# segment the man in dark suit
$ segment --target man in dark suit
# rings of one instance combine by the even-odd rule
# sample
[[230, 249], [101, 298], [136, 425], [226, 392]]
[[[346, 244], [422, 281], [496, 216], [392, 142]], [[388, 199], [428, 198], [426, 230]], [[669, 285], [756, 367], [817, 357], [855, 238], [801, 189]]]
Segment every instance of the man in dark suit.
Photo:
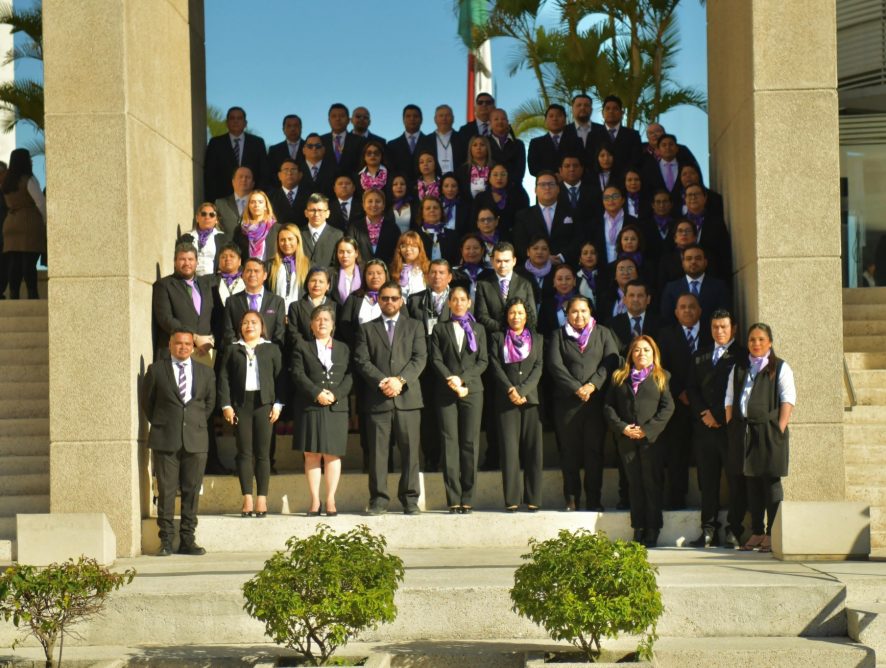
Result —
[[474, 112], [475, 120], [467, 122], [457, 132], [466, 145], [472, 137], [477, 135], [488, 136], [491, 130], [490, 125], [490, 118], [492, 110], [495, 108], [495, 100], [492, 95], [486, 92], [481, 92], [475, 97]]
[[721, 280], [706, 273], [708, 264], [705, 251], [699, 244], [690, 244], [683, 251], [682, 262], [684, 277], [672, 281], [666, 284], [662, 292], [661, 301], [661, 313], [664, 320], [674, 322], [672, 317], [679, 295], [689, 293], [696, 296], [701, 307], [701, 317], [706, 327], [713, 312], [719, 308], [731, 309], [731, 298], [727, 285]]
[[669, 386], [675, 405], [675, 411], [662, 436], [661, 442], [665, 448], [665, 462], [668, 474], [668, 498], [665, 505], [672, 510], [685, 509], [685, 498], [688, 491], [688, 475], [691, 446], [691, 417], [687, 389], [687, 383], [692, 354], [710, 342], [710, 331], [700, 324], [701, 310], [697, 297], [687, 292], [678, 298], [675, 312], [677, 323], [660, 329], [658, 341], [661, 353], [662, 366], [671, 373]]
[[490, 116], [491, 133], [489, 137], [492, 151], [492, 162], [503, 164], [508, 169], [508, 182], [511, 188], [521, 187], [526, 171], [526, 148], [524, 143], [513, 135], [506, 111], [502, 109], [494, 109]]
[[720, 309], [714, 312], [711, 321], [713, 344], [700, 349], [692, 356], [687, 382], [687, 390], [692, 418], [692, 438], [701, 489], [701, 516], [702, 534], [689, 544], [694, 547], [715, 547], [720, 545], [719, 528], [719, 510], [721, 471], [725, 470], [729, 488], [729, 497], [727, 518], [728, 524], [725, 534], [727, 546], [740, 547], [746, 504], [745, 482], [742, 473], [742, 457], [730, 452], [724, 404], [729, 376], [736, 362], [748, 354], [735, 340], [736, 325], [729, 311]]
[[161, 548], [157, 556], [170, 556], [173, 552], [175, 533], [174, 517], [176, 494], [181, 489], [181, 516], [178, 553], [197, 556], [205, 554], [205, 549], [196, 544], [195, 537], [199, 496], [209, 445], [207, 423], [215, 407], [215, 375], [210, 367], [193, 363], [191, 359], [195, 344], [193, 332], [184, 329], [175, 329], [171, 334], [168, 343], [169, 357], [157, 361], [149, 367], [145, 377], [144, 408], [147, 419], [151, 423], [148, 445], [152, 452], [152, 466], [158, 484], [157, 519]]
[[528, 169], [530, 174], [537, 177], [544, 171], [550, 171], [555, 173], [565, 155], [580, 155], [583, 151], [577, 138], [564, 135], [564, 130], [566, 123], [566, 115], [565, 108], [559, 104], [550, 104], [546, 111], [545, 122], [546, 134], [532, 139], [529, 144], [528, 153]]
[[[449, 262], [443, 258], [431, 261], [428, 273], [428, 288], [410, 296], [407, 301], [407, 309], [409, 317], [421, 323], [429, 349], [432, 331], [437, 322], [449, 319], [450, 313], [448, 304], [450, 284], [453, 277]], [[442, 449], [441, 434], [434, 391], [437, 381], [433, 368], [429, 363], [421, 375], [422, 394], [424, 401], [421, 419], [421, 447], [424, 458], [423, 470], [427, 472], [435, 472], [439, 470]]]
[[267, 179], [266, 150], [263, 139], [245, 132], [247, 124], [245, 111], [239, 107], [232, 107], [227, 111], [226, 122], [229, 133], [211, 138], [207, 146], [204, 159], [204, 200], [213, 201], [230, 195], [233, 191], [230, 181], [231, 176], [239, 165], [251, 168], [256, 183], [264, 187]]
[[[282, 142], [270, 146], [268, 150], [268, 162], [269, 174], [278, 175], [284, 160], [302, 161], [302, 120], [298, 115], [289, 114], [284, 117], [282, 127], [285, 138]], [[282, 183], [279, 179], [273, 184], [279, 187]]]
[[282, 350], [285, 340], [285, 319], [286, 313], [284, 299], [264, 288], [267, 274], [264, 262], [256, 258], [249, 258], [243, 265], [242, 277], [245, 284], [245, 290], [230, 296], [226, 302], [223, 323], [223, 345], [231, 345], [240, 338], [240, 325], [243, 315], [249, 310], [255, 310], [259, 312], [265, 324], [266, 338], [279, 346]]
[[427, 361], [426, 339], [421, 323], [401, 313], [402, 292], [398, 283], [388, 282], [378, 291], [382, 316], [358, 328], [354, 356], [355, 367], [364, 380], [363, 404], [368, 415], [369, 467], [370, 515], [385, 514], [390, 498], [387, 491], [389, 450], [393, 433], [401, 454], [401, 475], [398, 491], [398, 497], [407, 515], [419, 514], [418, 499], [420, 491], [419, 470], [420, 414], [423, 402], [419, 377]]
[[621, 99], [613, 94], [605, 97], [602, 112], [605, 125], [594, 128], [592, 139], [593, 150], [592, 154], [596, 154], [601, 147], [606, 146], [614, 156], [613, 172], [622, 173], [632, 167], [638, 166], [641, 160], [642, 150], [640, 135], [636, 130], [621, 125], [623, 114], [623, 105]]
[[450, 105], [442, 104], [436, 108], [434, 118], [436, 128], [435, 132], [423, 136], [419, 146], [419, 151], [428, 151], [434, 154], [441, 173], [453, 172], [467, 160], [467, 145], [466, 140], [453, 130], [454, 115]]
[[593, 220], [600, 216], [601, 211], [594, 211], [595, 204], [600, 203], [599, 194], [595, 199], [595, 191], [600, 192], [596, 185], [584, 179], [584, 169], [580, 156], [564, 155], [560, 162], [558, 173], [560, 182], [558, 208], [562, 207], [578, 226], [578, 234], [590, 240], [590, 228]]
[[156, 336], [155, 359], [165, 357], [172, 331], [185, 330], [194, 333], [194, 353], [204, 363], [211, 367], [215, 339], [212, 332], [213, 280], [211, 275], [196, 277], [197, 256], [195, 247], [189, 243], [177, 244], [174, 253], [174, 274], [159, 279], [153, 286], [152, 303], [153, 320]]
[[[647, 142], [642, 143], [642, 162], [644, 165], [652, 162], [657, 162], [659, 158], [657, 147], [659, 139], [662, 135], [666, 133], [665, 129], [660, 123], [653, 123], [648, 124], [646, 130]], [[700, 170], [697, 160], [689, 148], [683, 145], [677, 144], [677, 161], [682, 165], [693, 165], [696, 169]]]
[[351, 133], [355, 136], [361, 138], [364, 142], [372, 140], [377, 142], [384, 146], [387, 140], [369, 131], [371, 120], [370, 111], [365, 107], [361, 106], [354, 108], [351, 117], [351, 124], [352, 128]]
[[610, 320], [608, 325], [620, 342], [620, 354], [624, 355], [629, 344], [639, 335], [649, 335], [656, 339], [658, 331], [658, 320], [655, 314], [648, 310], [651, 299], [651, 295], [648, 284], [636, 278], [626, 284], [623, 300], [627, 311], [615, 316]]
[[684, 217], [695, 225], [697, 233], [697, 243], [704, 249], [710, 265], [711, 273], [725, 281], [730, 281], [732, 277], [732, 258], [731, 237], [722, 217], [714, 212], [709, 210], [707, 206], [707, 194], [704, 188], [699, 184], [694, 184], [686, 187], [684, 194], [687, 210]]
[[537, 175], [535, 192], [537, 200], [537, 204], [518, 213], [516, 217], [513, 232], [514, 243], [518, 258], [524, 258], [531, 239], [538, 236], [548, 238], [552, 260], [555, 264], [565, 262], [575, 265], [579, 250], [577, 246], [577, 226], [568, 211], [557, 205], [559, 194], [559, 186], [555, 174], [550, 171], [542, 171]]
[[307, 219], [307, 225], [301, 226], [302, 235], [303, 251], [308, 258], [311, 266], [327, 267], [332, 265], [335, 257], [335, 250], [337, 242], [342, 238], [343, 234], [340, 230], [328, 224], [326, 220], [330, 217], [329, 203], [326, 197], [316, 192], [308, 200], [304, 213]]
[[309, 194], [321, 193], [332, 198], [335, 178], [338, 172], [338, 168], [334, 160], [327, 158], [325, 145], [318, 134], [312, 133], [306, 137], [302, 150], [304, 159], [303, 170], [303, 184]]
[[[657, 148], [658, 160], [652, 161], [645, 161], [641, 176], [643, 187], [651, 192], [663, 189], [670, 193], [673, 198], [678, 198], [682, 189], [679, 180], [680, 164], [677, 157], [677, 143], [675, 135], [663, 134], [659, 139], [659, 143]], [[675, 199], [675, 207], [678, 203]]]
[[353, 177], [347, 174], [340, 174], [335, 179], [333, 190], [333, 196], [329, 201], [329, 208], [330, 212], [329, 223], [334, 227], [342, 231], [346, 230], [353, 224], [364, 216], [361, 199], [355, 196], [356, 187]]
[[311, 194], [301, 184], [303, 177], [302, 167], [293, 159], [287, 158], [282, 161], [277, 177], [282, 186], [271, 191], [268, 196], [277, 221], [281, 225], [291, 223], [298, 225], [303, 224], [304, 214], [308, 198]]
[[402, 119], [405, 133], [388, 142], [385, 148], [385, 157], [386, 163], [391, 173], [405, 175], [409, 184], [413, 183], [416, 179], [417, 170], [416, 161], [418, 146], [428, 141], [420, 130], [423, 118], [421, 109], [416, 104], [408, 104], [403, 108]]
[[328, 120], [331, 132], [324, 134], [321, 138], [326, 151], [326, 156], [334, 162], [337, 173], [353, 174], [358, 170], [362, 148], [364, 143], [363, 139], [347, 131], [349, 120], [348, 108], [343, 103], [334, 103], [329, 107]]
[[595, 132], [599, 133], [602, 128], [600, 124], [591, 122], [592, 106], [591, 97], [583, 93], [574, 96], [571, 104], [572, 120], [564, 129], [564, 136], [571, 141], [575, 141], [580, 144], [582, 161], [589, 165], [594, 163], [586, 161], [591, 157], [589, 153], [592, 148], [592, 137]]
[[248, 200], [249, 194], [255, 189], [255, 183], [252, 171], [249, 167], [241, 166], [234, 170], [231, 181], [232, 193], [222, 198], [215, 200], [215, 204], [219, 217], [219, 223], [228, 239], [232, 239]]

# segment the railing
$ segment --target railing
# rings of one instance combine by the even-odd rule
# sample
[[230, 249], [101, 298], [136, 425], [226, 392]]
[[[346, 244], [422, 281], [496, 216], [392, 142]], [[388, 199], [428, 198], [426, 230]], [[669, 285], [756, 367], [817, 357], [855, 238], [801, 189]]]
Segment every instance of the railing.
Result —
[[844, 381], [849, 397], [849, 407], [844, 409], [845, 410], [851, 411], [853, 407], [858, 406], [857, 398], [854, 386], [846, 359], [845, 353], [842, 358], [843, 362], [843, 367]]

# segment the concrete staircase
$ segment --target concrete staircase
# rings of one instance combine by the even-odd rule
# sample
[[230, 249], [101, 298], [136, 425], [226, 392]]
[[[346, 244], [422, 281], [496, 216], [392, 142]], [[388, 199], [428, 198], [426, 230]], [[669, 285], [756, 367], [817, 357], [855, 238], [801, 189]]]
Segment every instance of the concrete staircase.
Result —
[[871, 531], [872, 551], [876, 554], [886, 550], [886, 288], [844, 289], [843, 294], [844, 351], [856, 405], [850, 405], [844, 416], [844, 450], [847, 500], [867, 502], [871, 507]]
[[0, 562], [7, 561], [14, 555], [15, 514], [49, 512], [49, 426], [48, 325], [47, 302], [43, 300], [2, 300], [0, 304]]

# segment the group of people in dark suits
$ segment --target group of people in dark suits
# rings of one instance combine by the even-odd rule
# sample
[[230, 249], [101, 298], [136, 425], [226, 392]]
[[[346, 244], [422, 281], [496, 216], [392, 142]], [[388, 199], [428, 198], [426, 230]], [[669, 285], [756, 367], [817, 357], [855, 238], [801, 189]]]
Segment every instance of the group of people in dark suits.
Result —
[[[718, 332], [731, 307], [731, 247], [719, 196], [702, 185], [694, 157], [658, 124], [650, 124], [645, 145], [637, 132], [622, 125], [622, 102], [614, 95], [603, 101], [603, 125], [590, 122], [591, 98], [579, 94], [572, 102], [572, 122], [560, 104], [547, 109], [544, 135], [531, 140], [528, 153], [489, 94], [477, 97], [476, 120], [454, 131], [451, 107], [442, 104], [434, 111], [435, 133], [421, 134], [422, 110], [411, 104], [403, 109], [404, 134], [388, 142], [368, 132], [368, 110], [356, 108], [348, 132], [348, 109], [337, 102], [329, 108], [330, 133], [302, 135], [300, 117], [288, 114], [283, 121], [285, 140], [265, 152], [261, 140], [245, 133], [245, 112], [237, 106], [228, 111], [228, 134], [213, 138], [206, 150], [205, 201], [176, 250], [175, 273], [154, 285], [154, 314], [160, 356], [166, 355], [166, 338], [180, 330], [192, 331], [195, 360], [217, 368], [225, 419], [238, 428], [238, 460], [245, 516], [265, 516], [268, 472], [273, 469], [273, 423], [292, 420], [311, 489], [310, 515], [323, 512], [319, 491], [321, 466], [327, 476], [326, 515], [337, 513], [333, 499], [347, 432], [348, 392], [354, 392], [369, 478], [369, 513], [386, 513], [390, 499], [386, 482], [392, 445], [399, 447], [402, 476], [397, 496], [407, 515], [418, 512], [418, 471], [442, 468], [450, 512], [472, 512], [482, 422], [489, 442], [483, 468], [502, 468], [505, 510], [541, 508], [542, 426], [553, 426], [561, 455], [565, 509], [600, 511], [606, 425], [615, 432], [620, 465], [620, 508], [631, 508], [637, 539], [651, 546], [657, 542], [662, 508], [685, 508], [693, 445], [703, 497], [701, 546], [718, 544], [719, 475], [731, 457], [712, 433], [726, 420], [715, 393], [725, 389], [724, 371], [740, 351], [701, 364], [698, 357], [718, 351]], [[733, 467], [727, 542], [739, 542], [744, 508], [738, 469]], [[531, 205], [521, 183], [526, 166], [536, 178], [536, 204]], [[770, 500], [779, 497], [775, 484], [759, 484]], [[268, 358], [249, 375], [249, 356]], [[211, 438], [207, 448], [210, 469], [218, 465]]]

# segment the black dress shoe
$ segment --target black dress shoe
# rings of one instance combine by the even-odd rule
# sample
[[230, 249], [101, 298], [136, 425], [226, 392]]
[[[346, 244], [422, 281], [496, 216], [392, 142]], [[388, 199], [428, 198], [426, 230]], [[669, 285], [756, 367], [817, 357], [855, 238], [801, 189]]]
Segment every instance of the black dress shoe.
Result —
[[688, 543], [689, 546], [695, 548], [706, 548], [712, 546], [713, 536], [712, 530], [705, 528], [700, 536], [696, 539]]
[[461, 506], [460, 509], [460, 513], [463, 514], [472, 514], [473, 511], [472, 506]]
[[322, 509], [322, 503], [315, 512], [310, 510], [307, 512], [307, 516], [310, 517], [318, 517], [321, 515]]
[[[404, 510], [404, 515], [416, 515], [421, 513], [421, 512], [417, 505], [408, 505]], [[464, 508], [462, 508], [461, 512], [464, 513]]]
[[540, 510], [539, 506], [529, 505], [527, 507], [527, 511], [530, 513], [536, 513]]
[[161, 557], [167, 557], [173, 555], [173, 550], [171, 545], [167, 544], [162, 544], [160, 550], [156, 554], [156, 556]]
[[506, 506], [505, 510], [509, 513], [516, 513], [518, 510], [518, 506], [514, 505], [512, 506]]
[[241, 511], [241, 517], [245, 518], [252, 517], [253, 515], [253, 511]]
[[741, 534], [737, 534], [732, 530], [727, 528], [724, 533], [725, 537], [724, 546], [730, 548], [734, 549], [738, 549], [742, 546], [741, 538]]
[[644, 538], [644, 543], [645, 547], [650, 548], [656, 548], [658, 543], [659, 535], [659, 530], [655, 530], [647, 532]]
[[371, 503], [367, 511], [369, 515], [378, 516], [383, 515], [387, 513], [387, 507], [380, 504], [375, 503]]
[[632, 541], [639, 543], [644, 543], [644, 536], [645, 530], [641, 528], [639, 529], [634, 529]]
[[592, 512], [596, 512], [601, 513], [605, 512], [605, 508], [601, 505], [598, 505], [594, 506], [589, 506], [587, 507], [587, 511]]
[[254, 513], [254, 517], [259, 518], [265, 518], [267, 515], [267, 511], [257, 511]]
[[202, 547], [192, 543], [193, 544], [183, 544], [178, 548], [177, 554], [187, 555], [194, 556], [201, 556], [206, 554], [206, 550]]
[[448, 510], [450, 514], [459, 514], [461, 510], [461, 507], [456, 505], [457, 506], [450, 506]]

